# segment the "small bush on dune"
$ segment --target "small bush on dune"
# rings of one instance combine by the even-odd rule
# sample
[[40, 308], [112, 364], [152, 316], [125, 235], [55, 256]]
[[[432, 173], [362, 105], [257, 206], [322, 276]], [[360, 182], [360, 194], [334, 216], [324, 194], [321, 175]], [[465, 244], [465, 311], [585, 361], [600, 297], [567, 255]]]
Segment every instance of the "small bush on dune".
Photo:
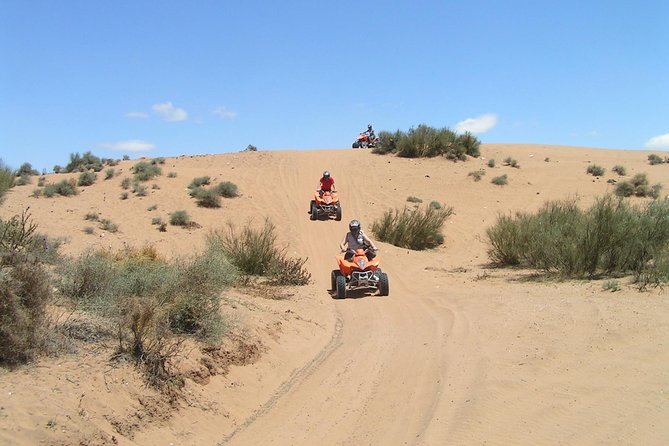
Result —
[[423, 200], [417, 197], [413, 196], [408, 196], [406, 200], [407, 202], [416, 203], [422, 203], [423, 201]]
[[626, 174], [626, 170], [624, 166], [620, 165], [615, 165], [612, 169], [612, 171], [616, 173], [620, 176], [625, 176]]
[[218, 184], [215, 188], [216, 193], [223, 197], [228, 198], [234, 198], [239, 196], [238, 188], [236, 184], [231, 182], [227, 181]]
[[652, 154], [648, 156], [648, 160], [650, 165], [655, 165], [664, 163], [667, 161], [666, 158], [661, 157], [656, 154]]
[[601, 167], [603, 166], [596, 165], [592, 164], [594, 165], [589, 165], [586, 170], [587, 173], [597, 177], [603, 176], [605, 172], [605, 168]]
[[637, 174], [628, 181], [621, 182], [617, 184], [614, 192], [617, 196], [624, 197], [636, 196], [637, 197], [649, 197], [654, 199], [658, 199], [662, 187], [659, 183], [652, 186], [649, 183], [646, 174], [642, 173]]
[[82, 172], [79, 176], [77, 184], [79, 186], [89, 186], [94, 184], [97, 178], [97, 175], [93, 172]]
[[485, 170], [481, 169], [480, 169], [476, 171], [469, 172], [468, 175], [469, 176], [473, 177], [474, 181], [478, 182], [478, 180], [479, 182], [484, 174], [485, 176]]
[[202, 177], [198, 177], [194, 178], [188, 186], [189, 189], [193, 189], [210, 184], [210, 177], [208, 176], [204, 176]]
[[205, 189], [201, 187], [197, 187], [190, 190], [190, 195], [196, 199], [198, 206], [208, 208], [221, 208], [221, 201], [220, 196], [215, 190], [211, 189]]
[[504, 161], [504, 165], [509, 166], [515, 168], [520, 168], [520, 166], [517, 161], [511, 157], [507, 157]]
[[65, 173], [78, 172], [82, 172], [92, 170], [96, 172], [102, 171], [103, 165], [102, 160], [89, 151], [81, 155], [78, 153], [70, 154], [70, 161], [64, 169]]
[[499, 186], [503, 186], [508, 184], [508, 178], [506, 174], [499, 176], [497, 176], [492, 178], [491, 183], [492, 183]]
[[22, 164], [19, 168], [16, 173], [16, 176], [35, 176], [39, 175], [39, 172], [35, 169], [33, 168], [31, 164], [26, 162]]
[[56, 195], [69, 196], [76, 195], [78, 192], [75, 186], [76, 184], [74, 179], [68, 180], [62, 180], [59, 182], [54, 184], [50, 184], [44, 187], [43, 194], [47, 197], [52, 197]]
[[113, 168], [109, 168], [105, 170], [105, 180], [108, 180], [113, 178], [115, 174], [115, 169]]
[[186, 211], [181, 210], [173, 212], [169, 216], [169, 221], [171, 225], [178, 226], [186, 226], [191, 222], [190, 217]]
[[423, 210], [417, 208], [412, 210], [405, 208], [401, 211], [397, 210], [390, 210], [372, 224], [372, 233], [380, 240], [400, 247], [418, 250], [433, 248], [444, 242], [444, 238], [441, 232], [443, 224], [448, 217], [453, 214], [453, 208], [437, 208], [429, 206]]
[[143, 161], [141, 161], [133, 166], [132, 170], [134, 174], [134, 180], [142, 182], [148, 181], [153, 178], [157, 176], [161, 175], [162, 171], [158, 165]]
[[488, 167], [493, 168], [494, 168], [496, 163], [495, 164], [495, 159], [489, 159], [487, 163]]

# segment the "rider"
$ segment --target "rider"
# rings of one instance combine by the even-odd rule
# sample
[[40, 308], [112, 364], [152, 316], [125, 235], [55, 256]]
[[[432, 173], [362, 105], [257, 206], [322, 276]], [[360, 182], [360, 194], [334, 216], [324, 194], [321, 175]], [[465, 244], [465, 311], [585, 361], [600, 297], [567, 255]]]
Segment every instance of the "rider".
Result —
[[322, 196], [324, 192], [336, 192], [334, 183], [334, 179], [331, 177], [330, 172], [326, 170], [323, 173], [323, 175], [319, 181], [319, 185], [318, 190], [320, 196]]
[[366, 253], [368, 260], [372, 260], [376, 256], [375, 251], [378, 249], [373, 242], [361, 229], [361, 225], [359, 221], [354, 219], [349, 222], [349, 231], [340, 244], [340, 248], [342, 252], [346, 251], [344, 258], [350, 262], [356, 249], [366, 249], [367, 247]]
[[372, 123], [368, 124], [367, 129], [365, 132], [362, 132], [368, 137], [368, 141], [371, 143], [374, 141], [375, 137], [374, 131], [372, 127]]

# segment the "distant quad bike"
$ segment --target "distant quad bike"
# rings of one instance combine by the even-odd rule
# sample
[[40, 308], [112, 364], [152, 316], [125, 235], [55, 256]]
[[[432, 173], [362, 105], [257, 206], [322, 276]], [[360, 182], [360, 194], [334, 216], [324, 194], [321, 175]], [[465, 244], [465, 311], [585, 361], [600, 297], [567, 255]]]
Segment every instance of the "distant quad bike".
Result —
[[368, 259], [367, 254], [369, 250], [359, 249], [353, 253], [351, 260], [346, 260], [343, 254], [336, 257], [339, 268], [338, 270], [333, 270], [331, 274], [331, 289], [335, 292], [334, 297], [341, 300], [347, 296], [347, 291], [358, 290], [364, 290], [374, 292], [378, 290], [380, 296], [388, 296], [389, 292], [389, 282], [387, 274], [383, 272], [379, 266], [380, 260], [378, 255], [371, 260]]
[[378, 144], [379, 138], [374, 136], [371, 140], [368, 134], [363, 132], [364, 133], [360, 133], [356, 140], [352, 145], [352, 148], [373, 148]]
[[310, 204], [310, 219], [313, 220], [324, 218], [333, 218], [337, 221], [340, 221], [342, 217], [342, 209], [336, 192], [332, 192], [326, 191], [321, 195], [319, 191], [314, 192], [314, 198]]

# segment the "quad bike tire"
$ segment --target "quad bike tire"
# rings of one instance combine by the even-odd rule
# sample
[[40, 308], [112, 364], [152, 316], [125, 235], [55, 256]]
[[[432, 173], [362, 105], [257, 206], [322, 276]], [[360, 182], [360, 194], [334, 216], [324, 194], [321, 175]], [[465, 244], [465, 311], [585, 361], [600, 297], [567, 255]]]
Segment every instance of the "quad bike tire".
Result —
[[355, 149], [360, 147], [360, 145], [356, 142], [355, 141], [352, 145], [352, 148]]
[[315, 203], [312, 199], [310, 209], [311, 207], [310, 214], [310, 220], [316, 220], [318, 212], [316, 203]]
[[340, 271], [338, 270], [333, 270], [331, 274], [331, 291], [335, 292], [337, 288], [337, 277], [338, 277], [342, 275]]
[[336, 208], [335, 219], [337, 221], [341, 221], [342, 217], [342, 210], [341, 206], [338, 205]]
[[379, 290], [379, 294], [382, 296], [388, 296], [389, 294], [389, 282], [388, 275], [385, 273], [381, 272], [379, 278], [379, 282], [378, 286]]
[[335, 280], [336, 284], [335, 294], [335, 298], [340, 299], [344, 299], [346, 296], [346, 278], [342, 275], [338, 275]]

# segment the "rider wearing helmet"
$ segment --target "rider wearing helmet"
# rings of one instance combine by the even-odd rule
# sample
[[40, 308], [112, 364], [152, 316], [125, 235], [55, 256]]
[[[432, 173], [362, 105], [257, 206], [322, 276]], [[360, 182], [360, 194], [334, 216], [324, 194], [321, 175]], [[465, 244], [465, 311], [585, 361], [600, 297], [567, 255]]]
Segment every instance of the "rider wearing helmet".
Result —
[[323, 171], [323, 175], [319, 181], [319, 185], [318, 190], [320, 195], [322, 196], [324, 192], [335, 192], [334, 180], [329, 171]]
[[366, 135], [367, 135], [369, 143], [373, 143], [375, 138], [376, 138], [374, 132], [373, 128], [372, 127], [372, 123], [368, 124], [367, 129], [365, 132], [362, 132]]
[[376, 256], [375, 251], [378, 249], [370, 238], [362, 231], [360, 221], [353, 219], [349, 224], [349, 231], [340, 244], [340, 250], [346, 252], [344, 259], [351, 260], [356, 249], [367, 249], [366, 254], [369, 260], [373, 259]]

